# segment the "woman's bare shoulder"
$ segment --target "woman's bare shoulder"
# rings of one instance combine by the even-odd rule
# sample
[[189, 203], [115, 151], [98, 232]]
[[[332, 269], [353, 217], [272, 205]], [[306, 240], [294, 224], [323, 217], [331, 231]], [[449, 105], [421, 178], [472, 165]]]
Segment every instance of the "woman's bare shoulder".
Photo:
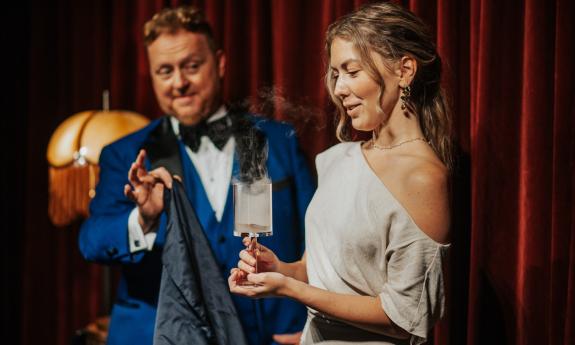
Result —
[[447, 168], [437, 159], [433, 157], [419, 156], [407, 157], [404, 166], [400, 167], [403, 171], [403, 178], [400, 179], [402, 194], [402, 203], [420, 229], [436, 242], [445, 243], [449, 241], [450, 210], [449, 209], [449, 176]]

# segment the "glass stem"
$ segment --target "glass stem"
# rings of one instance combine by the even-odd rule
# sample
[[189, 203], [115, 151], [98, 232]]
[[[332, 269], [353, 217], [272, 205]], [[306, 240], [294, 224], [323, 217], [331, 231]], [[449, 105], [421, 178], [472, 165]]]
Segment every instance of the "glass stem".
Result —
[[251, 244], [252, 252], [256, 260], [255, 267], [255, 273], [257, 273], [259, 272], [258, 268], [258, 264], [259, 250], [257, 244], [257, 237], [252, 237]]

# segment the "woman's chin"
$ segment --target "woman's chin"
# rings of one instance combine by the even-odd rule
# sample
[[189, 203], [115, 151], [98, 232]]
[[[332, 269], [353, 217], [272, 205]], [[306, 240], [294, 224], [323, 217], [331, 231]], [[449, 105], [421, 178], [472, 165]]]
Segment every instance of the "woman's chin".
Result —
[[374, 130], [376, 126], [371, 125], [367, 124], [359, 119], [360, 118], [354, 118], [356, 119], [352, 119], [351, 124], [354, 130], [359, 131], [366, 132], [370, 132]]

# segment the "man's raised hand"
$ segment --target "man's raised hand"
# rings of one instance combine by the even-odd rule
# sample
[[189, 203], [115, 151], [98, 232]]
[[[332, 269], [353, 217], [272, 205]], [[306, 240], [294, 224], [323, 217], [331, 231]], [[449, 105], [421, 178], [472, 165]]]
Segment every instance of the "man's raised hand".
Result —
[[171, 175], [165, 168], [161, 167], [148, 172], [145, 166], [146, 151], [141, 150], [136, 159], [132, 164], [128, 173], [129, 184], [124, 185], [124, 194], [131, 200], [135, 202], [138, 208], [139, 214], [138, 220], [145, 234], [154, 228], [164, 207], [163, 197], [164, 187], [172, 188], [173, 179]]

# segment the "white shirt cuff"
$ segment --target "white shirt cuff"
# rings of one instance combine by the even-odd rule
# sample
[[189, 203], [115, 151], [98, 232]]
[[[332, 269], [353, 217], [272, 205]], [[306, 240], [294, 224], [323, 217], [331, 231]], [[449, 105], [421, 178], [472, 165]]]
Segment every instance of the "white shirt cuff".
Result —
[[128, 236], [130, 251], [130, 253], [133, 253], [144, 250], [151, 251], [156, 238], [156, 234], [155, 230], [148, 233], [144, 234], [142, 229], [138, 221], [139, 212], [137, 207], [132, 210], [129, 216], [128, 223]]

